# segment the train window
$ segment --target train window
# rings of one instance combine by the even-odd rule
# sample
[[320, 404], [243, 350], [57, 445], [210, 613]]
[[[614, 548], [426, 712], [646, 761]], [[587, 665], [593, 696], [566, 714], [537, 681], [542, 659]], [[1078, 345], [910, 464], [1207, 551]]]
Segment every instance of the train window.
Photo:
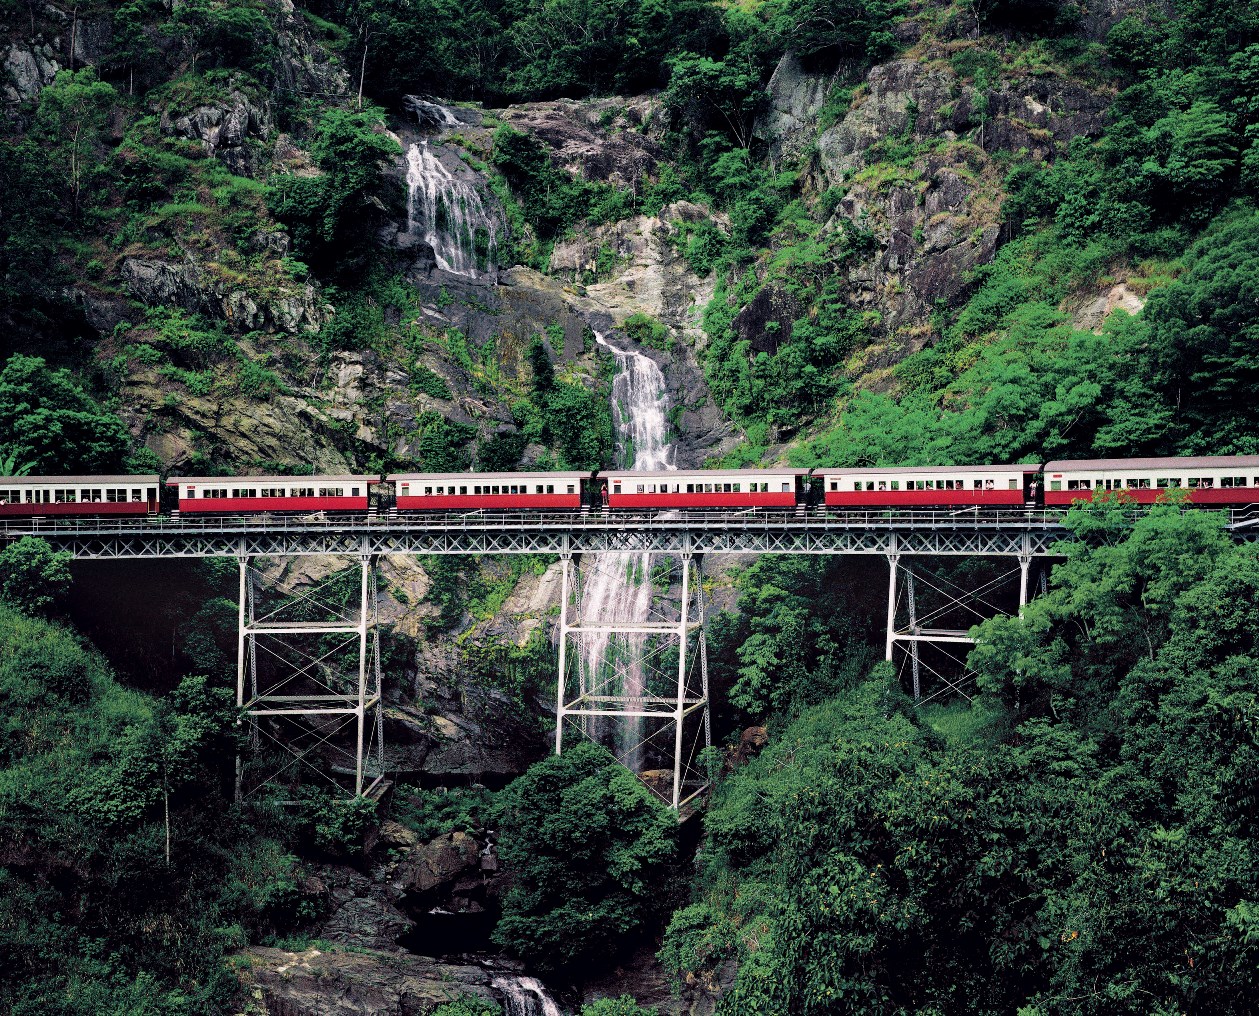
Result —
[[545, 493], [549, 495], [554, 493], [554, 485], [548, 484], [545, 487]]
[[299, 497], [311, 498], [315, 496], [314, 488], [304, 487], [299, 487], [292, 490], [292, 496]]
[[535, 486], [535, 494], [543, 494], [545, 488], [540, 483]]
[[567, 485], [567, 493], [571, 495], [575, 493], [575, 485], [571, 483]]
[[945, 490], [955, 490], [954, 481], [950, 479], [945, 481]]
[[[622, 486], [619, 482], [614, 484], [613, 492], [618, 495], [622, 493]], [[691, 486], [688, 485], [688, 492]]]
[[351, 496], [358, 497], [359, 495], [359, 488], [354, 486], [351, 490]]
[[1009, 479], [1008, 482], [1008, 490], [1017, 490], [1019, 485], [1017, 479]]
[[1188, 482], [1189, 488], [1212, 488], [1214, 485], [1214, 479], [1210, 477], [1189, 477]]
[[645, 486], [642, 484], [638, 484], [636, 487], [636, 494], [643, 494], [645, 491]]
[[655, 483], [647, 485], [647, 493], [655, 494], [657, 492]]
[[1156, 478], [1156, 487], [1160, 489], [1175, 489], [1180, 487], [1181, 483], [1179, 477], [1165, 477], [1161, 478]]
[[494, 496], [500, 494], [500, 485], [492, 485], [491, 492]]
[[[686, 493], [691, 494], [695, 493], [695, 484], [689, 482], [686, 486]], [[619, 486], [616, 491], [619, 493]]]
[[474, 485], [473, 490], [474, 495], [478, 495], [482, 494], [482, 487], [479, 485]]
[[742, 493], [742, 483], [733, 483], [733, 493]]
[[1068, 480], [1068, 490], [1076, 490], [1080, 489], [1080, 481], [1076, 480]]
[[255, 489], [240, 488], [231, 490], [231, 496], [234, 498], [252, 498], [257, 496]]
[[1053, 491], [1058, 491], [1062, 490], [1062, 480], [1052, 480], [1049, 485], [1049, 489]]
[[0, 490], [0, 504], [19, 504], [21, 501], [21, 493], [20, 489], [7, 489], [5, 490]]
[[424, 495], [429, 496], [433, 494], [433, 486], [424, 486]]
[[1221, 487], [1245, 487], [1246, 485], [1245, 476], [1239, 477], [1223, 477], [1221, 481]]
[[732, 493], [732, 484], [726, 482], [723, 486], [723, 492], [728, 493]]
[[142, 489], [137, 488], [133, 488], [131, 492], [131, 501], [135, 502], [139, 502], [143, 500], [143, 494]]
[[786, 493], [791, 493], [791, 484], [784, 482], [781, 485], [781, 492]]
[[853, 485], [853, 491], [862, 491], [862, 485], [860, 481], [855, 481]]
[[900, 489], [900, 481], [896, 480], [892, 480], [890, 483], [890, 489], [895, 491]]
[[54, 497], [56, 503], [75, 503], [77, 493], [73, 490], [56, 490]]
[[760, 485], [760, 492], [765, 493], [769, 492], [769, 482], [762, 482]]
[[[226, 499], [228, 496], [228, 490], [225, 488], [204, 488], [201, 493], [202, 498], [217, 499]], [[94, 500], [100, 500], [97, 496], [98, 492], [94, 492]]]

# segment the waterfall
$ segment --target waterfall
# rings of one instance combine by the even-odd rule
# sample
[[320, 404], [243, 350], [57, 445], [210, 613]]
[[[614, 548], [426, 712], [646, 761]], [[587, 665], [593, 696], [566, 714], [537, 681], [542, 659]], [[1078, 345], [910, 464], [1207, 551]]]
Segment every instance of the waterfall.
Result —
[[[438, 267], [447, 272], [472, 278], [493, 273], [500, 222], [497, 210], [484, 196], [473, 173], [463, 166], [452, 172], [425, 138], [407, 147], [407, 234], [421, 237], [432, 248]], [[406, 100], [423, 133], [439, 133], [461, 123], [448, 108], [433, 102], [412, 96]]]
[[[617, 446], [617, 466], [637, 470], [675, 470], [675, 447], [668, 441], [667, 400], [664, 374], [654, 360], [637, 350], [618, 350], [597, 333], [596, 341], [611, 352], [619, 366], [612, 389], [613, 415]], [[582, 590], [582, 620], [605, 623], [649, 620], [653, 599], [650, 553], [601, 554], [594, 570], [587, 574]], [[613, 646], [611, 632], [588, 633], [583, 644], [583, 661], [589, 689], [597, 692], [615, 667], [620, 674], [619, 688], [612, 687], [605, 690], [635, 697], [647, 694], [643, 636], [627, 635], [624, 651]], [[642, 717], [627, 717], [617, 751], [624, 765], [636, 772], [642, 771], [642, 739], [644, 722]]]
[[562, 1016], [560, 1009], [547, 993], [540, 982], [532, 977], [497, 975], [492, 978], [492, 986], [503, 993], [505, 1004], [505, 1016]]

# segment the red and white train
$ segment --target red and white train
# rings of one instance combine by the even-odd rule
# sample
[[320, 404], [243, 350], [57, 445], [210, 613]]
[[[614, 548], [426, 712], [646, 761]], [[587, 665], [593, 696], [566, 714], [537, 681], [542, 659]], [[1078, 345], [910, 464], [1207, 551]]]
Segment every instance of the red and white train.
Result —
[[1259, 504], [1259, 455], [1059, 461], [1038, 464], [795, 469], [638, 471], [479, 473], [422, 473], [316, 476], [170, 477], [165, 483], [169, 493], [163, 499], [158, 476], [0, 477], [0, 516], [151, 516], [167, 510], [190, 515], [363, 513], [373, 509], [412, 512], [542, 512], [571, 511], [650, 512], [674, 510], [936, 509], [1058, 507], [1092, 499], [1098, 492], [1119, 491], [1137, 503], [1148, 504], [1177, 491], [1192, 505], [1234, 507]]

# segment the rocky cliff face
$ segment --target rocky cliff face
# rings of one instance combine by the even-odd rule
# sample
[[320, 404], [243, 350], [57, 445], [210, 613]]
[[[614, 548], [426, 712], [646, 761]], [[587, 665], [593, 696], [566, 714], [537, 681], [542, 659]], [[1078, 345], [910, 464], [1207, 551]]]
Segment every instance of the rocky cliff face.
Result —
[[[939, 305], [955, 305], [967, 291], [973, 269], [992, 260], [1002, 238], [1000, 208], [1005, 196], [1001, 154], [1023, 152], [1040, 161], [1059, 155], [1074, 138], [1094, 136], [1104, 127], [1111, 96], [1052, 73], [977, 78], [959, 73], [971, 65], [959, 59], [974, 43], [919, 42], [909, 56], [872, 67], [858, 85], [845, 84], [843, 68], [831, 74], [807, 72], [792, 53], [782, 59], [769, 84], [769, 106], [757, 129], [778, 166], [799, 165], [815, 191], [838, 194], [830, 229], [848, 223], [874, 236], [874, 253], [848, 270], [849, 301], [878, 313], [875, 340], [858, 370], [874, 377], [921, 345], [930, 332], [930, 315]], [[910, 21], [899, 26], [900, 33], [914, 39], [921, 31]], [[836, 101], [847, 100], [847, 109], [833, 122]]]

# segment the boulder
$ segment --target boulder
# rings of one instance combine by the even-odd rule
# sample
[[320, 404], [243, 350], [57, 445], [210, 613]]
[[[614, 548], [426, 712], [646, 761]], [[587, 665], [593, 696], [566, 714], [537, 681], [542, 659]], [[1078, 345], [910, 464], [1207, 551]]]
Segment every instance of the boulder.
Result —
[[477, 841], [465, 832], [456, 831], [414, 847], [396, 864], [391, 877], [392, 882], [408, 893], [420, 895], [439, 894], [442, 889], [451, 887], [463, 874], [478, 869], [480, 850]]

